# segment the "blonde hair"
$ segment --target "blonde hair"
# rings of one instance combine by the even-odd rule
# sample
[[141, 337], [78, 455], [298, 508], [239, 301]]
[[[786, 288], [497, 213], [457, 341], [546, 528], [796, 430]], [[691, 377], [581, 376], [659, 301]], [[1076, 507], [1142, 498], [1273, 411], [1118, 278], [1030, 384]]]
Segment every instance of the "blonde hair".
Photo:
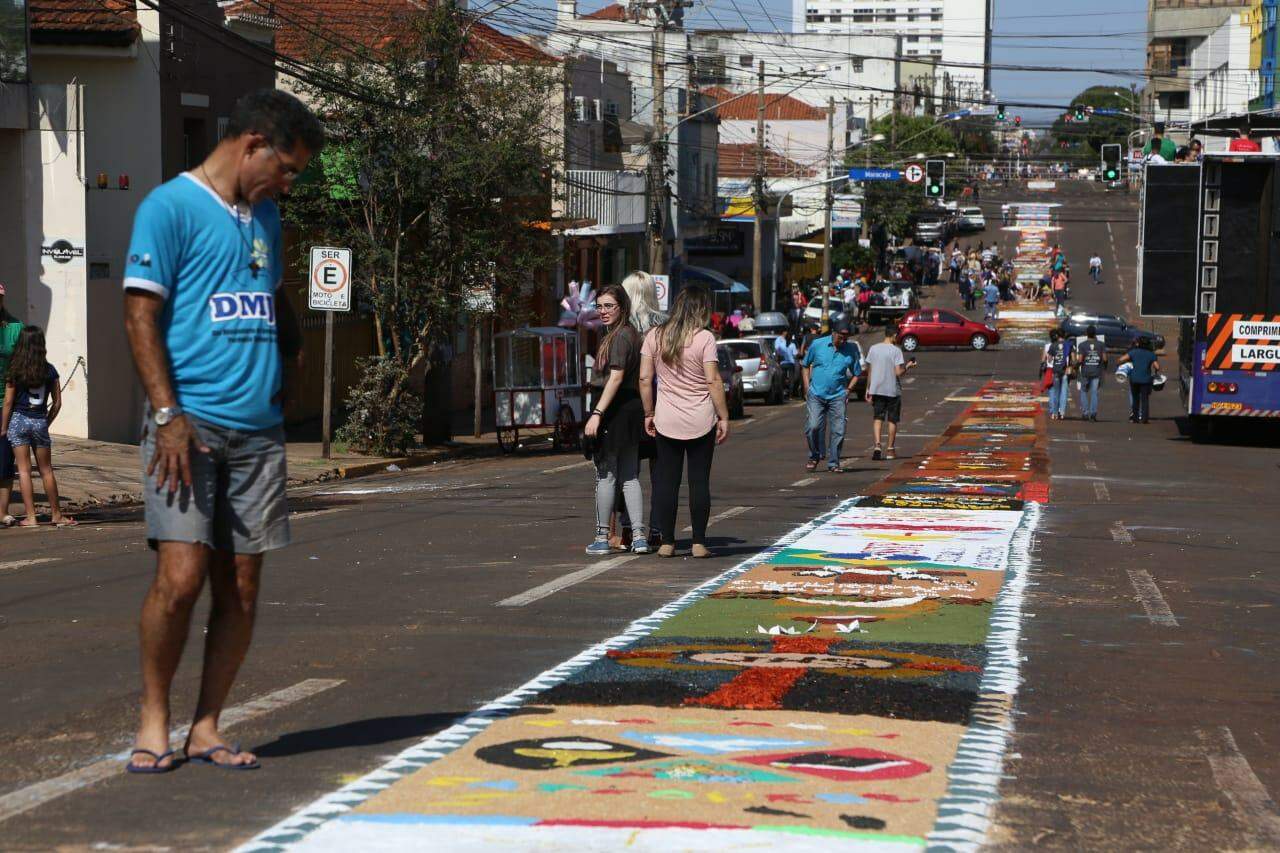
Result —
[[711, 312], [710, 301], [707, 291], [700, 287], [686, 287], [677, 295], [670, 318], [658, 333], [662, 361], [669, 366], [677, 365], [683, 353], [684, 347], [688, 345], [696, 333], [706, 328], [710, 320]]
[[621, 285], [628, 295], [631, 305], [630, 323], [643, 335], [666, 322], [669, 316], [659, 309], [655, 281], [651, 275], [643, 271], [634, 271], [624, 278]]

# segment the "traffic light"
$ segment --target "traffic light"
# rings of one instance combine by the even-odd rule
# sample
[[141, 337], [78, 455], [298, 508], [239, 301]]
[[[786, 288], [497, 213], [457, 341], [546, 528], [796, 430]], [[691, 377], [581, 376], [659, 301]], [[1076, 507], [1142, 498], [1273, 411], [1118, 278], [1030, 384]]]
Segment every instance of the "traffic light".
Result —
[[1016, 116], [1015, 115], [1014, 123], [1015, 121], [1015, 126], [1020, 127], [1021, 123], [1022, 120], [1020, 115]]
[[1102, 172], [1103, 180], [1108, 182], [1119, 180], [1120, 176], [1121, 150], [1121, 144], [1104, 144], [1101, 149], [1102, 159]]
[[945, 160], [927, 160], [926, 166], [925, 194], [929, 199], [942, 200], [945, 195]]
[[1082, 122], [1086, 120], [1086, 109], [1084, 105], [1078, 105], [1074, 107], [1074, 120], [1077, 122]]
[[998, 122], [1002, 122], [1006, 121], [1006, 107], [1002, 104], [998, 104], [996, 108], [996, 119]]

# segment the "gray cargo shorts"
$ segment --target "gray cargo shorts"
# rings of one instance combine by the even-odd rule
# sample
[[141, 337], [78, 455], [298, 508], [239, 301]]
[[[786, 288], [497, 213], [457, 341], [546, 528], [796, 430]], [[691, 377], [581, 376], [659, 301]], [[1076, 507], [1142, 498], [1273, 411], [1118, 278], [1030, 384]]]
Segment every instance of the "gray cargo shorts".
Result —
[[283, 425], [257, 431], [236, 431], [187, 415], [210, 452], [205, 454], [192, 449], [190, 456], [192, 487], [181, 486], [171, 494], [165, 484], [157, 482], [158, 470], [148, 477], [145, 471], [155, 451], [155, 427], [148, 412], [144, 421], [141, 450], [148, 542], [153, 549], [159, 541], [202, 543], [217, 550], [243, 554], [257, 554], [285, 547], [290, 541], [286, 491], [287, 471]]

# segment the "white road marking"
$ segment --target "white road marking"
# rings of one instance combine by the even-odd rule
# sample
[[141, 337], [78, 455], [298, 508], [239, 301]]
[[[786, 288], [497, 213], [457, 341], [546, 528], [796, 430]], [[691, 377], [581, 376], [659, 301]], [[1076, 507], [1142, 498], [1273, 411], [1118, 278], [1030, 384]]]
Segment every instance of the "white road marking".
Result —
[[1105, 482], [1099, 481], [1094, 481], [1094, 487], [1097, 500], [1102, 501], [1110, 501], [1110, 496], [1109, 489]]
[[318, 492], [315, 494], [325, 496], [350, 495], [397, 494], [427, 491], [452, 491], [483, 487], [484, 483], [454, 484], [418, 483], [414, 484], [406, 484], [344, 489]]
[[1097, 470], [1097, 463], [1091, 459], [1084, 462], [1084, 467], [1086, 470], [1095, 471]]
[[907, 377], [901, 380], [901, 384], [906, 385], [911, 385], [916, 381], [916, 377]]
[[622, 554], [570, 573], [511, 597], [497, 602], [496, 607], [520, 607], [542, 599], [569, 587], [590, 579], [609, 570], [639, 558], [639, 554]]
[[1260, 849], [1280, 849], [1280, 810], [1239, 749], [1229, 728], [1223, 726], [1211, 731], [1203, 730], [1199, 732], [1215, 782], [1230, 801], [1246, 830]]
[[814, 477], [811, 477], [802, 479], [791, 484], [792, 488], [802, 487], [807, 486], [819, 481], [820, 478]]
[[1127, 573], [1150, 622], [1154, 624], [1166, 627], [1179, 627], [1178, 622], [1161, 593], [1158, 586], [1152, 576], [1145, 570], [1129, 570]]
[[541, 474], [550, 474], [579, 468], [589, 466], [595, 463], [591, 460], [582, 460], [582, 461], [542, 470]]
[[0, 562], [0, 572], [4, 572], [24, 568], [35, 565], [45, 564], [58, 561], [62, 558], [49, 557], [44, 558], [35, 558]]
[[[78, 790], [124, 773], [123, 763], [130, 759], [129, 749], [100, 759], [91, 764], [50, 779], [27, 786], [0, 797], [0, 822], [8, 819]], [[290, 687], [260, 696], [245, 703], [225, 710], [220, 716], [219, 725], [223, 729], [251, 720], [338, 686], [345, 682], [340, 679], [307, 679]], [[170, 743], [179, 744], [185, 739], [189, 726], [181, 726], [170, 731]]]
[[1122, 521], [1116, 521], [1110, 529], [1111, 537], [1118, 543], [1126, 545], [1133, 545], [1134, 541], [1132, 536]]
[[345, 506], [343, 507], [337, 507], [315, 510], [301, 510], [290, 513], [297, 519], [310, 518], [338, 513], [348, 511], [356, 507]]
[[[735, 506], [711, 517], [708, 521], [708, 527], [709, 527], [720, 521], [748, 512], [755, 508], [750, 506]], [[692, 532], [692, 527], [687, 525], [682, 532]]]

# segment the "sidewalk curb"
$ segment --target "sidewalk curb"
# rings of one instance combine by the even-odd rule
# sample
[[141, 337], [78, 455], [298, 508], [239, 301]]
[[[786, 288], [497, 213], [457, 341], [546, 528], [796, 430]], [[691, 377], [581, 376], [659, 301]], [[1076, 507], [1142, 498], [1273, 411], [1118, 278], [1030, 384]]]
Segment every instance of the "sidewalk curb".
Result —
[[[304, 477], [290, 474], [286, 488], [290, 491], [328, 481], [354, 479], [387, 472], [388, 467], [394, 465], [401, 471], [464, 458], [481, 458], [501, 455], [501, 451], [496, 442], [481, 444], [459, 443], [430, 449], [418, 454], [339, 466], [310, 469]], [[139, 506], [143, 503], [141, 494], [117, 493], [104, 500], [76, 501], [63, 501], [67, 511], [78, 513], [87, 511], [107, 509], [121, 509]], [[40, 508], [47, 511], [47, 505], [40, 503]]]

